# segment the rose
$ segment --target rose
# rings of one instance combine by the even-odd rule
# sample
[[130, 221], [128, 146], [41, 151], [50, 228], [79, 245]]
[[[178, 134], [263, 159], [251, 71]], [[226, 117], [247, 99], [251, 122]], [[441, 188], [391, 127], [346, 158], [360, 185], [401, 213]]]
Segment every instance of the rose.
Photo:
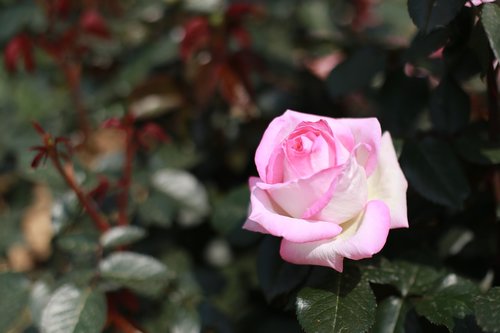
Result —
[[407, 182], [399, 166], [390, 134], [386, 133], [382, 136], [379, 122], [376, 118], [336, 119], [305, 114], [289, 110], [272, 121], [265, 132], [256, 152], [255, 159], [259, 177], [250, 177], [251, 201], [249, 216], [243, 227], [248, 230], [274, 235], [282, 238], [280, 252], [283, 259], [292, 263], [328, 266], [342, 272], [344, 257], [356, 260], [369, 257], [381, 250], [385, 243], [390, 228], [408, 227], [406, 200]]

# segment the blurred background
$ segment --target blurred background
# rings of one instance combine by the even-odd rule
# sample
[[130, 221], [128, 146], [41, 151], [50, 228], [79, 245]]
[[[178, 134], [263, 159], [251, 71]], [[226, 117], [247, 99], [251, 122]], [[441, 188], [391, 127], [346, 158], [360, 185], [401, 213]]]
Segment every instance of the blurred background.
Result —
[[[371, 295], [389, 317], [403, 318], [394, 331], [486, 331], [499, 323], [475, 319], [473, 298], [500, 283], [500, 164], [498, 93], [498, 59], [500, 52], [500, 10], [497, 4], [467, 7], [465, 1], [437, 2], [438, 11], [410, 0], [283, 0], [246, 2], [214, 0], [0, 0], [0, 45], [4, 62], [0, 69], [0, 319], [0, 332], [289, 332], [315, 331], [305, 319], [299, 323], [294, 310], [297, 294], [321, 269], [287, 264], [279, 258], [279, 240], [242, 230], [249, 202], [248, 177], [257, 174], [253, 160], [261, 135], [271, 120], [288, 109], [333, 117], [378, 117], [384, 130], [390, 131], [404, 172], [409, 182], [408, 200], [410, 229], [393, 231], [380, 257], [360, 265], [362, 272], [390, 266], [393, 272], [404, 262], [400, 272], [422, 269], [429, 278], [409, 294], [438, 301], [423, 305], [390, 287], [375, 287]], [[462, 294], [451, 294], [466, 306], [450, 310], [437, 319], [433, 316], [448, 300], [436, 285], [452, 272], [460, 276]], [[384, 332], [382, 309], [375, 314], [375, 305], [367, 320], [374, 331]], [[397, 282], [372, 278], [371, 284], [390, 285]], [[396, 313], [388, 305], [395, 301], [404, 309]]]

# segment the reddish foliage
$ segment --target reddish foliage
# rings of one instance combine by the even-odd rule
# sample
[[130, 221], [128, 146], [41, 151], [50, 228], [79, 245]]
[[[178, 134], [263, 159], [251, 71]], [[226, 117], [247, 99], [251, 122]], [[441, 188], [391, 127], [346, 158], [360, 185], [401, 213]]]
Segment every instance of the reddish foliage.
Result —
[[109, 38], [110, 34], [109, 30], [105, 21], [99, 12], [93, 9], [91, 9], [84, 12], [81, 17], [79, 24], [84, 33], [98, 37], [103, 38]]
[[[198, 103], [202, 105], [206, 104], [212, 96], [218, 90], [225, 101], [234, 106], [238, 106], [247, 109], [252, 105], [252, 94], [250, 80], [251, 73], [260, 68], [258, 58], [251, 50], [252, 43], [250, 34], [244, 26], [244, 19], [250, 15], [261, 15], [265, 11], [259, 6], [248, 4], [234, 4], [229, 6], [225, 13], [223, 22], [219, 25], [211, 25], [208, 19], [204, 17], [194, 17], [184, 25], [185, 34], [180, 46], [180, 54], [184, 62], [188, 63], [193, 60], [198, 53], [203, 50], [209, 54], [196, 68], [194, 94]], [[230, 45], [235, 40], [240, 50], [231, 50]]]
[[17, 64], [20, 58], [23, 61], [24, 67], [28, 72], [32, 72], [35, 68], [35, 64], [33, 54], [33, 46], [31, 38], [25, 34], [20, 34], [12, 39], [7, 45], [4, 51], [4, 64], [7, 71], [11, 73], [15, 72], [17, 68]]

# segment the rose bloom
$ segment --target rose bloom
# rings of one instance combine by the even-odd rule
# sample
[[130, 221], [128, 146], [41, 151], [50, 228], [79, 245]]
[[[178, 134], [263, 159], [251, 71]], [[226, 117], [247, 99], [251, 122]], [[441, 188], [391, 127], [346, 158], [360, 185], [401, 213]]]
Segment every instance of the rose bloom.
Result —
[[337, 119], [306, 114], [288, 110], [270, 123], [256, 151], [255, 160], [259, 177], [250, 177], [251, 201], [249, 216], [243, 227], [248, 230], [282, 237], [280, 252], [282, 258], [290, 263], [328, 266], [342, 272], [344, 257], [356, 260], [370, 257], [381, 250], [385, 244], [390, 228], [408, 228], [406, 198], [407, 182], [400, 168], [390, 134], [386, 132], [383, 136], [377, 118]]

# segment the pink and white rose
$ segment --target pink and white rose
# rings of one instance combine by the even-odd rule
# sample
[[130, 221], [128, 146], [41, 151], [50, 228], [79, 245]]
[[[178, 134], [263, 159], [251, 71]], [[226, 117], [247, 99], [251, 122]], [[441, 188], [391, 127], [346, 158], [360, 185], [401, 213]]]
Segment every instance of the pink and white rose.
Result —
[[256, 151], [255, 160], [259, 176], [250, 178], [251, 202], [249, 216], [243, 227], [248, 230], [269, 234], [282, 238], [280, 253], [283, 259], [292, 263], [328, 266], [342, 272], [344, 258], [356, 260], [370, 257], [381, 250], [385, 244], [390, 228], [408, 228], [406, 198], [407, 182], [400, 168], [390, 134], [382, 132], [377, 118], [348, 119], [336, 119], [306, 114], [288, 110], [270, 123]]

